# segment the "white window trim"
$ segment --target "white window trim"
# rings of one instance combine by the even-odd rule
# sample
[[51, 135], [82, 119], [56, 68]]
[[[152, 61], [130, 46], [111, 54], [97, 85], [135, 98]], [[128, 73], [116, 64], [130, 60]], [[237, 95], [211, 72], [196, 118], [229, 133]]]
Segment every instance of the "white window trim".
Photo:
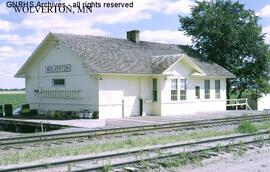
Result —
[[[215, 92], [214, 90], [215, 94], [215, 99], [220, 100], [221, 98], [221, 80], [217, 79], [215, 79], [214, 83], [215, 81]], [[216, 98], [217, 94], [216, 93], [216, 81], [219, 81], [219, 98]]]
[[[154, 85], [152, 85], [152, 95], [153, 93], [152, 98], [153, 103], [154, 102], [158, 102], [158, 78], [157, 78], [152, 78], [152, 84], [154, 84], [153, 80], [154, 82], [154, 79], [156, 80], [156, 90], [154, 90]], [[156, 91], [156, 100], [154, 100], [154, 91]]]
[[[179, 90], [179, 79], [175, 78], [171, 78], [170, 81], [171, 85], [170, 92], [170, 101], [175, 102], [179, 100], [179, 94], [178, 96]], [[177, 87], [176, 92], [176, 100], [172, 100], [172, 80], [176, 80], [176, 85]]]
[[[172, 84], [171, 80], [173, 79], [177, 79], [177, 100], [172, 100], [171, 97], [171, 89], [172, 85], [171, 85], [170, 90], [170, 102], [174, 102], [178, 103], [176, 102], [182, 103], [180, 102], [185, 102], [189, 101], [188, 98], [188, 79], [183, 77], [172, 76], [167, 78], [171, 81], [169, 82]], [[180, 79], [186, 79], [186, 100], [180, 100]]]
[[[180, 78], [179, 80], [178, 78], [179, 86], [179, 101], [186, 101], [187, 99], [187, 79], [185, 78]], [[181, 84], [181, 80], [185, 80], [185, 89], [186, 93], [185, 94], [185, 100], [181, 100], [181, 95], [180, 97], [181, 93], [181, 88], [180, 90]]]
[[[211, 93], [211, 80], [209, 79], [206, 79], [202, 82], [204, 82], [204, 100], [210, 100], [211, 100], [211, 96], [212, 98]], [[205, 95], [206, 91], [206, 83], [205, 85], [206, 81], [207, 80], [209, 81], [209, 98], [207, 99], [206, 97], [206, 93]]]

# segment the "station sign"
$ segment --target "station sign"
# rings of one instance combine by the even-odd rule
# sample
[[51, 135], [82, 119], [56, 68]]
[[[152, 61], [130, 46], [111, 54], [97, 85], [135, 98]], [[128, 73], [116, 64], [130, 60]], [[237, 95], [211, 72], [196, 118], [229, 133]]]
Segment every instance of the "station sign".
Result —
[[62, 65], [55, 65], [45, 66], [45, 72], [48, 73], [52, 73], [67, 72], [71, 72], [71, 64], [64, 64]]

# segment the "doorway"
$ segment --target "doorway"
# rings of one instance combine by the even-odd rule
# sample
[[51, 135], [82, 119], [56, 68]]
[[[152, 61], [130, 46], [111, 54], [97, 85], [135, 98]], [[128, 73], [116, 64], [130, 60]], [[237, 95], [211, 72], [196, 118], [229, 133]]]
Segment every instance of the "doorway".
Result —
[[124, 114], [122, 115], [125, 117], [135, 116], [139, 116], [140, 114], [140, 107], [139, 92], [139, 84], [137, 79], [126, 79], [124, 82], [124, 93], [123, 102], [124, 106], [122, 110], [123, 110]]
[[200, 99], [200, 86], [195, 86], [195, 97], [196, 99]]

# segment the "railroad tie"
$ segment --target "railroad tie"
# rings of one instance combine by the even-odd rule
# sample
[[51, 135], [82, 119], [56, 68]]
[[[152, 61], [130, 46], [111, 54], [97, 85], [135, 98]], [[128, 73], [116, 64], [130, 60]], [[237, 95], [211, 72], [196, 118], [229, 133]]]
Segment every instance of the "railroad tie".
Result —
[[133, 167], [124, 167], [124, 170], [128, 172], [135, 172], [139, 171], [137, 168]]

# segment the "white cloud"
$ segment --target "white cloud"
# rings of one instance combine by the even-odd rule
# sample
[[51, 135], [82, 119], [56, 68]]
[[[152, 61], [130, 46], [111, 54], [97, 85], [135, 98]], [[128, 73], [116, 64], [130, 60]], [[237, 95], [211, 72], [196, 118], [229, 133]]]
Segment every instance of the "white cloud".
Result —
[[270, 5], [265, 5], [258, 13], [257, 11], [257, 15], [261, 16], [262, 17], [270, 17]]
[[10, 10], [6, 7], [5, 3], [1, 3], [3, 4], [0, 4], [0, 14], [8, 14]]
[[0, 47], [0, 61], [10, 60], [10, 58], [25, 57], [29, 57], [29, 56], [31, 52], [23, 48], [19, 47], [20, 48], [16, 48], [9, 46], [4, 46]]
[[0, 72], [1, 80], [0, 84], [0, 88], [24, 88], [24, 81], [22, 79], [14, 78], [15, 73], [16, 73], [19, 68], [19, 64], [17, 63], [13, 63], [5, 61], [5, 62], [0, 61], [0, 65], [1, 67]]
[[[111, 10], [106, 9], [100, 10], [96, 14], [94, 19], [95, 23], [106, 24], [127, 23], [150, 19], [152, 17], [153, 13], [159, 12], [162, 10], [163, 4], [161, 4], [165, 1], [159, 0], [134, 0], [134, 7], [132, 8], [115, 9]], [[126, 2], [128, 1], [122, 0], [122, 2]], [[114, 2], [119, 2], [121, 1], [116, 1], [114, 0]], [[103, 0], [104, 2], [107, 0]]]
[[1, 46], [0, 49], [0, 67], [1, 65], [0, 72], [1, 80], [0, 84], [0, 88], [14, 88], [18, 87], [22, 88], [23, 86], [23, 82], [19, 82], [13, 77], [19, 68], [19, 64], [16, 62], [14, 62], [14, 58], [15, 58], [18, 56], [24, 56], [29, 54], [31, 52], [27, 52], [26, 50], [21, 49], [17, 49], [13, 47], [9, 46]]
[[[50, 30], [55, 32], [78, 33], [82, 34], [103, 35], [107, 35], [108, 33], [104, 31], [94, 27], [94, 25], [99, 24], [108, 24], [127, 23], [150, 19], [155, 12], [160, 12], [163, 6], [162, 4], [163, 0], [134, 0], [134, 4], [133, 8], [120, 8], [108, 9], [110, 8], [93, 9], [93, 13], [89, 14], [78, 14], [74, 15], [66, 14], [44, 14], [30, 15], [26, 15], [21, 25], [22, 27], [29, 28], [35, 30], [42, 31], [46, 30], [46, 31]], [[100, 0], [99, 3], [108, 2], [131, 2], [133, 1], [119, 0]], [[67, 4], [71, 4], [74, 0], [61, 0]], [[85, 2], [84, 0], [80, 0], [81, 2]]]
[[25, 46], [23, 47], [30, 45], [36, 45], [41, 42], [41, 40], [46, 36], [42, 34], [36, 34], [25, 36], [20, 36], [16, 34], [1, 34], [0, 37], [0, 42], [2, 41], [7, 44], [7, 43], [12, 45]]
[[4, 47], [0, 47], [0, 54], [5, 53], [12, 52], [13, 50], [13, 48], [8, 46], [2, 46]]
[[1, 80], [0, 84], [0, 88], [22, 88], [24, 87], [24, 83], [23, 80], [20, 80], [14, 77], [15, 74], [20, 67], [21, 63], [20, 65], [19, 62], [22, 61], [22, 59], [28, 59], [26, 58], [30, 56], [31, 51], [26, 50], [25, 47], [9, 46], [0, 46], [0, 67], [1, 65], [0, 72]]
[[1, 66], [0, 75], [2, 80], [3, 79], [7, 79], [11, 77], [13, 77], [17, 70], [19, 66], [17, 63], [10, 63], [4, 62], [0, 62]]
[[147, 30], [140, 33], [141, 40], [156, 42], [164, 43], [181, 44], [185, 45], [187, 44], [191, 44], [191, 38], [185, 35], [184, 34], [184, 33], [180, 31], [162, 30], [157, 30], [153, 31], [149, 30]]
[[189, 14], [191, 11], [191, 7], [196, 4], [193, 1], [189, 0], [178, 0], [174, 2], [168, 2], [167, 6], [166, 4], [165, 6], [164, 13], [169, 15], [182, 14]]
[[265, 42], [268, 44], [270, 44], [270, 34], [267, 34], [265, 37]]
[[44, 35], [51, 31], [52, 32], [67, 33], [84, 34], [99, 35], [103, 36], [108, 34], [109, 33], [105, 31], [97, 28], [93, 28], [91, 18], [89, 18], [81, 16], [63, 15], [59, 14], [39, 14], [37, 15], [29, 15], [25, 17], [21, 24], [21, 27], [24, 28], [28, 29], [33, 30], [38, 34], [40, 35]]
[[264, 26], [263, 31], [265, 33], [269, 33], [270, 35], [270, 25], [265, 27]]
[[265, 42], [269, 44], [270, 44], [270, 25], [265, 27], [264, 27], [262, 31], [264, 31], [262, 32], [266, 34], [265, 37]]
[[134, 0], [134, 8], [128, 9], [121, 9], [111, 10], [105, 9], [101, 10], [102, 14], [97, 14], [95, 17], [94, 21], [98, 23], [105, 24], [127, 23], [143, 20], [151, 19], [152, 15], [155, 13], [163, 13], [169, 15], [185, 14], [189, 14], [191, 11], [191, 7], [195, 4], [193, 0], [179, 0], [175, 1], [163, 0]]
[[[46, 14], [26, 15], [23, 20], [20, 24], [20, 28], [28, 29], [40, 35], [44, 35], [49, 32], [71, 33], [80, 34], [98, 35], [103, 36], [111, 34], [99, 28], [93, 27], [97, 24], [108, 24], [127, 23], [150, 19], [152, 17], [152, 13], [160, 11], [162, 7], [162, 0], [147, 0], [143, 1], [139, 0], [134, 0], [134, 8], [110, 9], [93, 9], [93, 14], [78, 14], [74, 15], [64, 14]], [[98, 2], [128, 2], [125, 0], [101, 0]], [[72, 0], [63, 0], [62, 2], [70, 3], [75, 2]], [[17, 39], [14, 35], [8, 39]], [[80, 0], [84, 3], [86, 1]]]
[[12, 29], [13, 29], [13, 27], [11, 23], [12, 22], [10, 22], [3, 20], [0, 19], [0, 27], [1, 25], [0, 30], [9, 31]]
[[[123, 12], [113, 14], [113, 15], [106, 14], [102, 15], [96, 17], [95, 20], [98, 23], [107, 24], [124, 23], [137, 22], [135, 21], [150, 19], [152, 17], [151, 14], [147, 13], [147, 12], [129, 11], [121, 11]], [[137, 17], [134, 17], [135, 16]]]

